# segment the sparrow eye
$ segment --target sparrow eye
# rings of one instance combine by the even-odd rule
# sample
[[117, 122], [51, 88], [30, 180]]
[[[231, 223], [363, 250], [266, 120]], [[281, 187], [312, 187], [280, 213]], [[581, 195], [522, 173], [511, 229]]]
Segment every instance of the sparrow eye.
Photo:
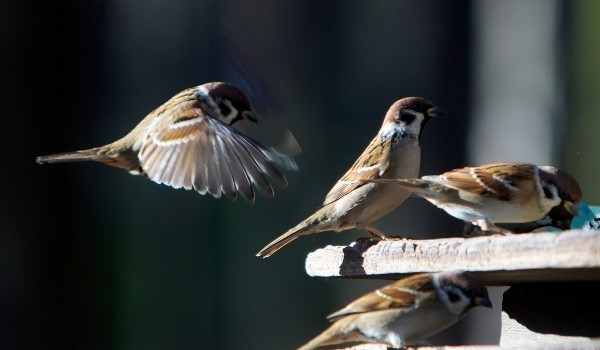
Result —
[[460, 297], [457, 293], [448, 290], [446, 293], [447, 293], [448, 298], [450, 301], [450, 302], [454, 303], [458, 302], [461, 298]]

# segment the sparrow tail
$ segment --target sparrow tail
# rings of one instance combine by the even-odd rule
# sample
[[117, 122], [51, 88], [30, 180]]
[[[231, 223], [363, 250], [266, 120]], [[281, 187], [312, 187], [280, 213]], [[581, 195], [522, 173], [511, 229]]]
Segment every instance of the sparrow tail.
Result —
[[355, 318], [350, 317], [348, 318], [343, 318], [333, 324], [327, 329], [311, 340], [297, 349], [298, 350], [312, 350], [323, 346], [340, 344], [342, 343], [367, 341], [369, 340], [358, 331], [351, 326]]
[[90, 149], [71, 152], [67, 152], [43, 156], [37, 157], [36, 162], [40, 164], [66, 162], [89, 161], [96, 161], [115, 167], [124, 169], [133, 174], [140, 174], [144, 172], [140, 167], [138, 158], [136, 153], [128, 149], [117, 152], [111, 151], [110, 147], [105, 146]]
[[428, 179], [420, 178], [422, 179], [388, 179], [380, 178], [378, 179], [373, 179], [363, 180], [364, 182], [385, 184], [396, 185], [410, 191], [415, 194], [419, 195], [426, 198], [435, 198], [443, 196], [442, 191], [436, 191], [435, 188], [440, 186], [435, 182]]
[[39, 164], [54, 163], [65, 162], [88, 161], [98, 161], [107, 158], [107, 156], [102, 154], [98, 154], [98, 148], [91, 149], [71, 152], [67, 152], [48, 155], [36, 157], [36, 162]]
[[316, 230], [313, 230], [313, 225], [311, 225], [312, 217], [305, 220], [293, 228], [289, 230], [271, 242], [258, 252], [255, 256], [266, 258], [270, 256], [279, 250], [299, 237], [313, 233]]
[[322, 346], [328, 345], [327, 341], [330, 341], [330, 335], [328, 334], [328, 330], [327, 330], [322, 333], [297, 349], [298, 350], [312, 350], [318, 348]]

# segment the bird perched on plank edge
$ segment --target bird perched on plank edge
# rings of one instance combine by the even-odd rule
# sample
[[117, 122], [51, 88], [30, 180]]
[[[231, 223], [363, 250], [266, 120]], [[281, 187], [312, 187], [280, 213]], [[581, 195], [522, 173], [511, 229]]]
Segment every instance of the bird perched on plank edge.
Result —
[[497, 226], [496, 223], [514, 224], [532, 222], [543, 219], [549, 214], [550, 224], [556, 225], [563, 229], [569, 228], [571, 221], [577, 214], [582, 192], [576, 180], [565, 171], [552, 166], [539, 166], [527, 163], [501, 162], [472, 167], [466, 167], [452, 170], [440, 175], [424, 176], [419, 179], [379, 179], [365, 180], [369, 183], [390, 184], [411, 191], [416, 195], [424, 198], [453, 216], [477, 226], [484, 232], [502, 234], [512, 234], [510, 230]]
[[428, 121], [444, 113], [441, 109], [428, 100], [418, 97], [408, 97], [397, 101], [391, 106], [386, 114], [379, 132], [352, 166], [333, 187], [327, 195], [321, 207], [312, 215], [274, 240], [256, 254], [261, 257], [268, 257], [298, 237], [324, 231], [342, 231], [357, 227], [366, 230], [370, 235], [380, 238], [386, 238], [385, 234], [370, 225], [373, 221], [385, 215], [401, 204], [409, 196], [410, 192], [400, 187], [383, 186], [379, 184], [368, 184], [360, 181], [366, 179], [417, 177], [419, 173], [420, 165], [422, 131]]

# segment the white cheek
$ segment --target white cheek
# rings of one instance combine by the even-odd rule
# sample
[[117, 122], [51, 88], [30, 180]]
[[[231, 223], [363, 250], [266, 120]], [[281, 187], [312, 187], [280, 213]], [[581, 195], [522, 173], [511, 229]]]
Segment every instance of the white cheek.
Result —
[[552, 185], [542, 185], [548, 187], [552, 193], [552, 198], [550, 199], [545, 196], [543, 190], [540, 193], [540, 204], [542, 211], [546, 213], [550, 211], [553, 207], [558, 206], [561, 202], [562, 201], [560, 197], [559, 196], [558, 191], [556, 187]]
[[[461, 299], [455, 302], [450, 302], [449, 299], [447, 304], [444, 304], [447, 306], [447, 310], [452, 314], [458, 316], [462, 315], [462, 314], [470, 304], [470, 300], [463, 295], [461, 294]], [[443, 296], [447, 298], [447, 296], [444, 292]]]

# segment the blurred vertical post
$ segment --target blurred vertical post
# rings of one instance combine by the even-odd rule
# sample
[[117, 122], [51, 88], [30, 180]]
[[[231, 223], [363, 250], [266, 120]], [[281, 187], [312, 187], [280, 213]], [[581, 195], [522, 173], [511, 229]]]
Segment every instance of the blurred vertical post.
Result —
[[[469, 139], [468, 160], [472, 165], [500, 161], [523, 161], [541, 164], [555, 163], [561, 122], [564, 117], [564, 107], [565, 84], [561, 70], [562, 28], [560, 1], [515, 0], [503, 1], [484, 0], [473, 3], [473, 51], [472, 112]], [[503, 287], [492, 287], [490, 291], [497, 315], [495, 326], [487, 313], [485, 319], [469, 318], [473, 326], [488, 324], [487, 328], [468, 333], [469, 341], [477, 343], [486, 338], [499, 336], [502, 293], [507, 289]]]
[[559, 115], [564, 115], [564, 82], [560, 72], [561, 26], [561, 7], [559, 1], [516, 0], [504, 1], [486, 1], [474, 2], [474, 26], [473, 30], [474, 48], [474, 66], [472, 102], [473, 113], [469, 139], [469, 161], [476, 164], [498, 161], [525, 161], [537, 163], [551, 163], [556, 155], [556, 135]]
[[572, 14], [572, 34], [571, 47], [569, 52], [571, 61], [569, 74], [571, 86], [570, 101], [569, 100], [567, 132], [564, 144], [560, 154], [567, 168], [579, 181], [583, 191], [585, 200], [592, 204], [600, 205], [600, 164], [599, 160], [600, 139], [599, 135], [600, 125], [600, 51], [599, 47], [600, 43], [600, 3], [596, 1], [573, 1]]

